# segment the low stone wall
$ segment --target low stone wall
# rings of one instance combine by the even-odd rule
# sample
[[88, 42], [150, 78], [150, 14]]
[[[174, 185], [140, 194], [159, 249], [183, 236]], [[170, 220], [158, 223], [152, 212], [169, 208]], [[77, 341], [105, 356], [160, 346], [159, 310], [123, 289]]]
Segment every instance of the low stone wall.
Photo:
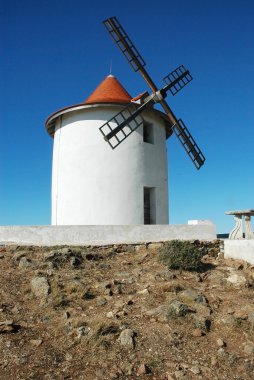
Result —
[[224, 257], [227, 258], [232, 258], [242, 260], [246, 260], [244, 261], [251, 263], [249, 264], [254, 264], [254, 239], [248, 240], [249, 239], [244, 239], [242, 240], [225, 240], [224, 243]]
[[109, 226], [0, 226], [0, 244], [38, 245], [44, 246], [65, 245], [97, 245], [120, 244], [126, 244], [169, 241], [175, 239], [184, 240], [200, 240], [207, 241], [216, 239], [216, 231], [215, 226], [211, 223], [196, 225], [141, 225]]

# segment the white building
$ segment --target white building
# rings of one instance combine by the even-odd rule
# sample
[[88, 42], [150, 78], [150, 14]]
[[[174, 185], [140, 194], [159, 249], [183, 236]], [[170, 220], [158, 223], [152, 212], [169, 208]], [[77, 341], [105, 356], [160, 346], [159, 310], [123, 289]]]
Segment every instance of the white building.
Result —
[[99, 130], [101, 126], [127, 105], [131, 103], [132, 98], [113, 75], [108, 75], [84, 103], [79, 104], [62, 109], [49, 116], [46, 122], [46, 127], [49, 133], [54, 139], [52, 179], [52, 225], [117, 225], [140, 224], [168, 224], [168, 185], [166, 145], [166, 138], [170, 136], [170, 127], [167, 117], [160, 111], [153, 109], [144, 111], [143, 116], [146, 121], [113, 151], [109, 145], [104, 139]]

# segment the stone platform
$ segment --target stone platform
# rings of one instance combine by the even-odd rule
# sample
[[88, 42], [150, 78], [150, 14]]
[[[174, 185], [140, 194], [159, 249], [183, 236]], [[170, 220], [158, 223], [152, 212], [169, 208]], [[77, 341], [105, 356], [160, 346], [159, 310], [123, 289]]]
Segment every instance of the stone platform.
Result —
[[183, 240], [199, 240], [208, 241], [216, 239], [216, 229], [214, 224], [209, 221], [202, 221], [202, 223], [183, 225], [118, 225], [64, 226], [0, 226], [0, 244], [36, 245], [41, 246], [68, 245], [92, 245], [125, 244], [168, 241], [176, 239]]

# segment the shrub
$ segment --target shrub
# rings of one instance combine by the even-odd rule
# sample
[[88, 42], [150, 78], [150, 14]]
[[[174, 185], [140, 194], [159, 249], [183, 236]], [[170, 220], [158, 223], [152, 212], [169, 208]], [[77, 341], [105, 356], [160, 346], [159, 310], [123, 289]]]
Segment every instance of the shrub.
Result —
[[161, 262], [167, 265], [171, 269], [196, 270], [200, 269], [202, 265], [201, 259], [205, 254], [201, 248], [196, 246], [196, 245], [189, 241], [185, 241], [173, 240], [174, 241], [167, 242], [160, 250], [159, 258]]

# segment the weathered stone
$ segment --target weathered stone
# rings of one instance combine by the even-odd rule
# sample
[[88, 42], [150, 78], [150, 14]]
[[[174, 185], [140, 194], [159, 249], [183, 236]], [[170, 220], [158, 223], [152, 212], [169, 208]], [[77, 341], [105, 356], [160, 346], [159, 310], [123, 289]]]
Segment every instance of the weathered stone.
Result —
[[254, 344], [252, 343], [248, 343], [246, 344], [245, 344], [244, 348], [244, 352], [247, 354], [253, 354], [254, 352]]
[[149, 243], [148, 245], [148, 249], [152, 249], [156, 250], [161, 248], [163, 247], [163, 243]]
[[254, 312], [250, 312], [252, 313], [249, 313], [248, 318], [248, 320], [252, 328], [253, 327], [254, 329]]
[[134, 347], [134, 334], [133, 330], [129, 329], [124, 329], [121, 333], [118, 339], [121, 345], [131, 349], [135, 348]]
[[219, 340], [218, 338], [216, 342], [219, 347], [225, 347], [226, 345], [226, 344], [223, 339], [219, 338]]
[[42, 343], [43, 342], [42, 339], [33, 339], [29, 341], [31, 345], [35, 347], [39, 347]]
[[163, 281], [166, 281], [171, 280], [175, 278], [176, 278], [176, 276], [172, 271], [168, 270], [165, 270], [161, 271], [155, 274], [154, 278], [156, 279], [154, 280], [161, 281], [159, 280]]
[[245, 285], [247, 284], [247, 280], [244, 275], [232, 272], [226, 279], [227, 281], [228, 282], [236, 287], [240, 287]]
[[7, 320], [3, 321], [0, 321], [0, 333], [6, 333], [13, 332], [14, 330], [14, 324], [13, 320]]
[[210, 319], [209, 319], [204, 316], [197, 314], [193, 314], [192, 317], [193, 322], [195, 327], [204, 331], [210, 331], [211, 323]]
[[156, 308], [155, 308], [145, 312], [149, 316], [157, 316], [162, 321], [167, 321], [171, 318], [183, 317], [184, 316], [189, 313], [191, 313], [195, 312], [194, 309], [190, 308], [186, 305], [180, 302], [181, 301], [174, 300], [173, 302], [167, 303], [161, 305]]
[[44, 277], [34, 277], [31, 281], [31, 289], [34, 295], [39, 298], [46, 298], [50, 292], [50, 286], [47, 279]]
[[107, 304], [107, 300], [105, 298], [101, 297], [99, 297], [96, 302], [98, 306], [105, 306], [103, 305]]
[[121, 300], [117, 300], [114, 305], [114, 309], [118, 311], [122, 310], [123, 309], [125, 305], [125, 301], [124, 301], [120, 299]]
[[207, 304], [207, 300], [206, 300], [205, 296], [200, 293], [195, 289], [186, 289], [180, 293], [180, 296], [187, 300], [189, 300], [197, 302], [205, 305]]
[[56, 267], [60, 266], [69, 261], [71, 266], [73, 267], [77, 267], [82, 263], [83, 259], [81, 254], [79, 250], [78, 250], [73, 249], [65, 247], [67, 248], [62, 248], [55, 250], [53, 250], [44, 254], [44, 260], [52, 262], [52, 264]]
[[198, 368], [200, 367], [194, 366], [190, 368], [190, 371], [195, 374], [197, 375], [201, 373], [200, 369]]
[[220, 348], [219, 348], [217, 352], [218, 356], [224, 357], [228, 356], [228, 354], [224, 348], [222, 347]]
[[70, 265], [74, 268], [76, 268], [80, 266], [81, 264], [81, 260], [78, 258], [74, 256], [70, 258]]
[[16, 261], [19, 261], [21, 258], [26, 256], [27, 252], [25, 251], [17, 251], [19, 252], [15, 252], [13, 255], [13, 259]]
[[111, 269], [111, 265], [106, 263], [99, 263], [98, 268], [103, 270], [107, 270]]
[[151, 372], [147, 365], [146, 364], [142, 364], [138, 367], [137, 371], [137, 375], [140, 375], [138, 376], [142, 375], [147, 374]]
[[225, 315], [227, 316], [222, 316], [224, 317], [220, 318], [220, 322], [224, 323], [222, 324], [231, 325], [236, 325], [237, 323], [237, 319], [232, 315]]
[[81, 338], [82, 336], [86, 336], [91, 334], [91, 328], [87, 326], [81, 326], [77, 328], [78, 336], [78, 338]]
[[19, 268], [24, 268], [24, 269], [33, 267], [36, 265], [32, 262], [33, 261], [29, 259], [24, 256], [20, 258], [19, 264]]
[[138, 291], [137, 290], [137, 294], [145, 296], [149, 295], [149, 291], [146, 287], [145, 289]]
[[146, 245], [144, 244], [139, 244], [141, 245], [136, 245], [135, 247], [135, 251], [145, 250], [146, 249]]

